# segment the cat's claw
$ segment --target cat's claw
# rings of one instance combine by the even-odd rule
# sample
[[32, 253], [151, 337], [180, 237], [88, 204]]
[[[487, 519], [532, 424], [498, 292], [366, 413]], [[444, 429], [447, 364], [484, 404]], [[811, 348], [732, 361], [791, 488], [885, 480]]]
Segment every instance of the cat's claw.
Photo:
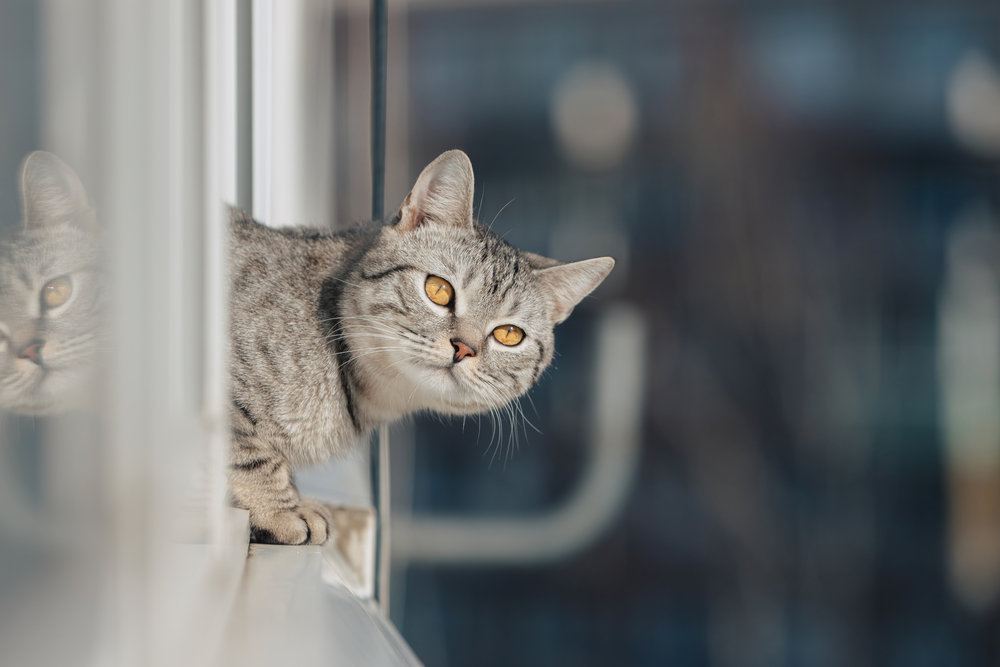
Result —
[[328, 509], [321, 503], [311, 500], [303, 500], [296, 508], [262, 516], [253, 517], [251, 522], [256, 541], [262, 543], [296, 545], [321, 545], [326, 543], [333, 534], [333, 521]]

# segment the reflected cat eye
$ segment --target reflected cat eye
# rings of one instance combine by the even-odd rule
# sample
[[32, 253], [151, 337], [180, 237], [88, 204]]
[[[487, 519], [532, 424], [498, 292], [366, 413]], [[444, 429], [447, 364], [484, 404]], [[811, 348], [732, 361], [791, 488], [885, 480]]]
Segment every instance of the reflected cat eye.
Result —
[[499, 342], [507, 346], [514, 346], [521, 342], [524, 336], [523, 330], [516, 326], [512, 325], [504, 325], [495, 328], [493, 331], [494, 338]]
[[48, 308], [58, 307], [66, 302], [72, 293], [72, 285], [68, 277], [63, 276], [52, 280], [43, 287], [41, 294], [41, 299], [44, 306]]
[[425, 283], [425, 290], [429, 298], [435, 303], [446, 307], [452, 303], [454, 296], [454, 291], [451, 285], [443, 279], [435, 276], [429, 276]]

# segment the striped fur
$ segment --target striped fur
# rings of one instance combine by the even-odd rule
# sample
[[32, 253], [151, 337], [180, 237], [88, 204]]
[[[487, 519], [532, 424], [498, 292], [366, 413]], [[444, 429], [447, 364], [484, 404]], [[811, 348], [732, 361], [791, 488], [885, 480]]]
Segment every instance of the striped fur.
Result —
[[[424, 170], [393, 222], [338, 234], [306, 229], [270, 229], [235, 211], [231, 223], [232, 272], [231, 353], [233, 405], [233, 434], [230, 487], [234, 503], [249, 510], [257, 539], [286, 544], [323, 543], [329, 536], [331, 521], [321, 505], [300, 500], [293, 482], [292, 470], [347, 453], [377, 426], [425, 409], [456, 416], [498, 409], [526, 392], [550, 363], [553, 351], [553, 326], [567, 317], [575, 304], [598, 285], [614, 265], [610, 257], [564, 265], [514, 248], [472, 219], [473, 172], [464, 152], [452, 151], [441, 156]], [[456, 297], [449, 308], [430, 301], [423, 284], [431, 274], [451, 283]], [[526, 333], [520, 344], [508, 348], [491, 337], [494, 327], [513, 323]], [[476, 354], [455, 362], [454, 339], [463, 340]]]

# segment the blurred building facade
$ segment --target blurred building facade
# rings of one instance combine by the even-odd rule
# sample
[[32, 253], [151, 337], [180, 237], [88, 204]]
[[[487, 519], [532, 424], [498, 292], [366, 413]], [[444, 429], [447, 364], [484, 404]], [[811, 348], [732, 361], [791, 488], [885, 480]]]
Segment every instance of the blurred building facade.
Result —
[[[579, 406], [586, 402], [594, 315], [617, 300], [640, 306], [650, 323], [640, 473], [620, 520], [600, 541], [564, 562], [535, 568], [409, 567], [397, 622], [418, 653], [433, 664], [836, 665], [993, 664], [997, 659], [997, 482], [990, 454], [973, 474], [956, 465], [948, 420], [942, 333], [947, 327], [948, 248], [969, 224], [996, 230], [1000, 174], [988, 135], [963, 143], [956, 79], [972, 58], [1000, 65], [1000, 10], [993, 3], [809, 5], [802, 3], [619, 3], [411, 7], [407, 22], [408, 132], [413, 166], [454, 145], [467, 150], [477, 171], [481, 216], [515, 245], [566, 260], [615, 250], [617, 276], [557, 331], [560, 357], [532, 395], [535, 408], [516, 455], [503, 466], [490, 465], [490, 435], [428, 420], [416, 425], [414, 509], [501, 515], [546, 507], [567, 493], [585, 463]], [[581, 67], [613, 71], [637, 110], [625, 153], [608, 164], [589, 164], [566, 145], [558, 97]], [[1000, 342], [989, 328], [970, 365], [988, 368]], [[612, 132], [614, 107], [583, 133]], [[600, 105], [602, 85], [596, 78], [581, 99]], [[971, 96], [989, 97], [986, 75]], [[989, 431], [980, 447], [1000, 451]]]

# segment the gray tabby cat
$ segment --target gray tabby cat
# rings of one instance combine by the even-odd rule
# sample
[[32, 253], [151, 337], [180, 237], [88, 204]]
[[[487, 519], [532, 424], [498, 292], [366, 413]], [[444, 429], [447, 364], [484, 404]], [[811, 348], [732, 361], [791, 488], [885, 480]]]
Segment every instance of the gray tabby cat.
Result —
[[473, 414], [500, 407], [526, 392], [548, 366], [553, 356], [553, 327], [567, 318], [576, 304], [600, 284], [615, 264], [609, 257], [564, 264], [513, 248], [473, 219], [474, 172], [465, 153], [450, 150], [425, 168], [391, 224], [336, 234], [306, 229], [270, 229], [235, 211], [231, 224], [232, 273], [231, 356], [234, 407], [230, 486], [233, 503], [247, 510], [257, 540], [285, 544], [323, 544], [331, 534], [331, 518], [322, 504], [300, 498], [292, 479], [292, 471], [349, 451], [375, 427], [415, 412], [429, 410], [449, 415]]
[[48, 414], [79, 406], [94, 370], [102, 335], [102, 308], [103, 278], [100, 269], [101, 241], [93, 205], [75, 172], [53, 154], [38, 151], [27, 156], [21, 166], [20, 183], [24, 219], [20, 228], [0, 241], [0, 408], [24, 414]]

